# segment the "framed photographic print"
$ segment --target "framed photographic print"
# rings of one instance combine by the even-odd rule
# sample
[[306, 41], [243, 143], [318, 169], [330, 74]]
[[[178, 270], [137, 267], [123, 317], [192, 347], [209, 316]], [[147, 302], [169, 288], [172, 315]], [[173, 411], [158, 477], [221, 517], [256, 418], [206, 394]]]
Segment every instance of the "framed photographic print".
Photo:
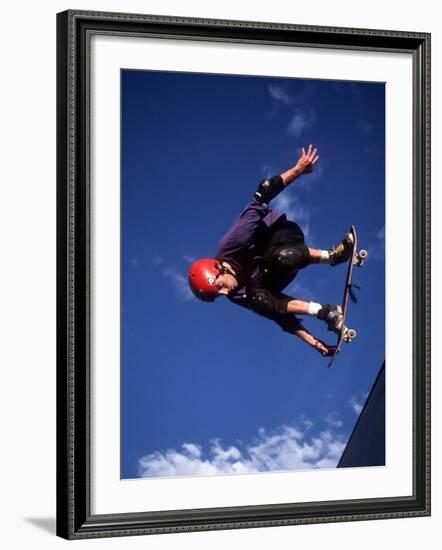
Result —
[[422, 516], [430, 514], [430, 40], [427, 33], [321, 27], [68, 10], [57, 15], [58, 343], [57, 358], [57, 535], [70, 539]]

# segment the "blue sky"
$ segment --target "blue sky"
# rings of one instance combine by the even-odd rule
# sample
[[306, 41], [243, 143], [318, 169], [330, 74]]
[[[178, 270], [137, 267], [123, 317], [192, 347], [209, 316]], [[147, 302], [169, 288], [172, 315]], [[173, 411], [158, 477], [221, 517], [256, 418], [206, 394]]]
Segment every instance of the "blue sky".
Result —
[[[385, 165], [384, 84], [241, 76], [135, 71], [122, 71], [122, 270], [121, 441], [122, 477], [225, 474], [335, 466], [384, 358], [384, 303]], [[187, 287], [187, 270], [193, 259], [212, 256], [222, 235], [251, 198], [261, 178], [284, 171], [297, 161], [301, 146], [317, 145], [320, 157], [313, 174], [298, 179], [272, 203], [272, 207], [284, 211], [304, 229], [307, 246], [327, 249], [337, 243], [352, 223], [356, 225], [361, 246], [369, 250], [370, 257], [363, 269], [355, 272], [354, 279], [361, 287], [358, 303], [350, 306], [348, 324], [358, 330], [358, 338], [344, 349], [330, 370], [325, 359], [295, 337], [285, 333], [275, 324], [222, 298], [211, 304], [198, 302]], [[286, 292], [297, 298], [325, 303], [341, 303], [345, 266], [314, 265], [302, 271]], [[316, 318], [307, 318], [304, 325], [317, 336], [332, 343], [335, 339]]]

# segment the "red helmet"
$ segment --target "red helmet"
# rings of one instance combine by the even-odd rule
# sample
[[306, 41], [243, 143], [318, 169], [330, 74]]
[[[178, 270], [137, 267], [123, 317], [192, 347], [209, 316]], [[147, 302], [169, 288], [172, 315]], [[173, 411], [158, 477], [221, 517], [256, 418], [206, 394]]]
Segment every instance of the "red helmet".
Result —
[[217, 288], [215, 284], [217, 278], [221, 273], [219, 261], [215, 259], [200, 259], [193, 263], [189, 268], [188, 275], [189, 284], [194, 295], [202, 301], [213, 302], [217, 295]]

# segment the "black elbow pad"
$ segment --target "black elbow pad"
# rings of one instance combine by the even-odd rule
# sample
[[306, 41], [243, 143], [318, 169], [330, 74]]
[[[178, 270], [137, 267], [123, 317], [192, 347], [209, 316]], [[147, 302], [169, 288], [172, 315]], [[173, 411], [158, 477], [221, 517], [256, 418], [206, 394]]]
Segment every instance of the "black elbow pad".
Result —
[[254, 195], [256, 200], [260, 203], [265, 203], [267, 204], [279, 194], [284, 188], [282, 177], [278, 175], [261, 181], [257, 190]]

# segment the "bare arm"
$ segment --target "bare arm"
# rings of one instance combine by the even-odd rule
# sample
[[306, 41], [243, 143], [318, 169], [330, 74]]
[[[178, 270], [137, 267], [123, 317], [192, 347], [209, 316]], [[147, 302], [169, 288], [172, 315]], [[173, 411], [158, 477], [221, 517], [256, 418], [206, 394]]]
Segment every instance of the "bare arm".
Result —
[[[298, 327], [295, 327], [292, 333], [297, 336], [324, 356], [329, 356], [334, 352], [335, 346], [331, 346], [318, 339], [300, 324]], [[308, 314], [309, 310], [309, 303], [289, 297], [287, 305], [287, 313], [296, 314]]]
[[279, 324], [284, 331], [297, 336], [324, 356], [330, 356], [336, 347], [330, 346], [315, 337], [306, 329], [303, 326], [294, 314], [308, 314], [309, 307], [309, 303], [295, 299], [288, 295], [282, 294], [275, 295], [267, 289], [256, 285], [256, 287], [247, 286], [248, 307], [263, 316], [272, 319]]
[[319, 155], [317, 155], [317, 149], [312, 147], [310, 143], [307, 153], [303, 147], [302, 149], [302, 153], [296, 164], [291, 168], [281, 174], [281, 177], [285, 186], [286, 186], [303, 174], [307, 174], [312, 172], [314, 164], [319, 160]]
[[324, 356], [328, 356], [332, 355], [334, 351], [336, 346], [331, 346], [318, 339], [314, 336], [307, 330], [301, 326], [293, 332], [293, 333], [306, 343]]

